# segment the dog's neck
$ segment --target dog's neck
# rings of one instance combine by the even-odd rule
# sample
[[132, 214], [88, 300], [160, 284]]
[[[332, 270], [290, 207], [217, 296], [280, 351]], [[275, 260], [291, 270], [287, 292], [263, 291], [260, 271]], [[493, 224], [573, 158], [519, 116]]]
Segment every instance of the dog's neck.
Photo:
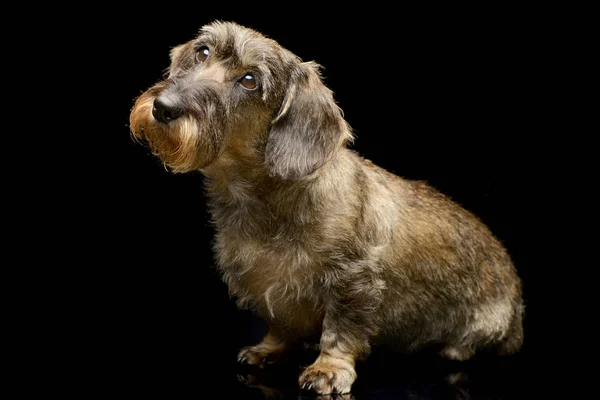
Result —
[[264, 153], [256, 151], [226, 151], [211, 165], [201, 170], [206, 179], [207, 194], [214, 200], [232, 205], [246, 203], [251, 203], [275, 201], [282, 196], [288, 198], [291, 193], [298, 194], [302, 192], [310, 191], [311, 185], [330, 169], [335, 158], [342, 157], [343, 151], [338, 152], [331, 160], [318, 171], [299, 180], [286, 180], [270, 175], [264, 161]]
[[200, 170], [208, 179], [215, 182], [219, 188], [226, 189], [228, 185], [236, 183], [240, 181], [255, 182], [261, 182], [268, 177], [268, 171], [264, 164], [264, 150], [256, 149], [256, 146], [248, 145], [244, 146], [228, 146], [222, 154], [212, 164]]

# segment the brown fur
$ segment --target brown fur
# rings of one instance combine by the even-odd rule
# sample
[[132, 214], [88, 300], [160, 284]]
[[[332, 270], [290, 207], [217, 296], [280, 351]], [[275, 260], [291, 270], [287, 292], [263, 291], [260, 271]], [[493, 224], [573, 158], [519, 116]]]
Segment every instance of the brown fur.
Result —
[[[330, 92], [323, 83], [316, 64], [303, 61], [273, 41], [256, 32], [232, 23], [216, 22], [203, 27], [198, 38], [173, 49], [169, 76], [139, 97], [131, 113], [131, 128], [135, 137], [147, 141], [154, 153], [174, 172], [202, 171], [206, 178], [205, 184], [216, 229], [215, 251], [222, 276], [239, 306], [257, 311], [272, 327], [262, 344], [242, 350], [239, 358], [258, 366], [275, 360], [290, 344], [312, 340], [318, 342], [321, 355], [300, 377], [300, 384], [321, 393], [348, 393], [355, 378], [354, 361], [367, 356], [373, 343], [408, 351], [439, 344], [442, 354], [455, 359], [468, 359], [479, 349], [494, 345], [503, 353], [516, 352], [523, 342], [521, 284], [506, 250], [479, 219], [424, 183], [402, 179], [365, 160], [344, 146], [353, 136]], [[155, 99], [160, 96], [184, 111], [182, 116], [167, 123], [157, 121], [151, 114]], [[258, 80], [258, 89], [250, 91], [240, 85], [240, 78], [251, 71]], [[211, 53], [204, 63], [195, 60], [195, 51], [206, 46]]]

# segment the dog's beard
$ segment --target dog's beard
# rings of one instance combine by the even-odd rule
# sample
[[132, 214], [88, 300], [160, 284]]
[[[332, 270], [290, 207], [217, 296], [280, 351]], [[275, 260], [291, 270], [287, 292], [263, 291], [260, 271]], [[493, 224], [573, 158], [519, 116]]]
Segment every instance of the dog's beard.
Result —
[[220, 131], [217, 126], [210, 125], [209, 121], [219, 119], [210, 117], [218, 112], [217, 107], [207, 104], [201, 112], [204, 118], [195, 118], [189, 113], [167, 124], [160, 123], [153, 118], [152, 111], [155, 95], [150, 91], [143, 94], [137, 99], [130, 116], [130, 127], [135, 140], [145, 140], [154, 154], [160, 158], [162, 162], [174, 172], [187, 172], [200, 169], [211, 163], [220, 153]]

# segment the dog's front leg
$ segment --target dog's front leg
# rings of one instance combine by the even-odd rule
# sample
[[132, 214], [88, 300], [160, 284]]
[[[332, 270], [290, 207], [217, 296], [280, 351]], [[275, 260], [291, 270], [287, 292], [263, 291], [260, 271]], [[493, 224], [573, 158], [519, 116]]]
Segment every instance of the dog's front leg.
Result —
[[357, 377], [355, 370], [355, 361], [368, 355], [370, 351], [369, 339], [377, 332], [377, 325], [374, 319], [375, 312], [381, 301], [382, 283], [367, 274], [360, 276], [353, 276], [352, 282], [347, 282], [332, 295], [328, 302], [323, 323], [323, 328], [320, 340], [320, 354], [315, 362], [302, 373], [299, 379], [299, 383], [302, 388], [315, 391], [320, 394], [338, 394], [349, 393], [352, 385]]
[[245, 364], [254, 365], [262, 368], [277, 361], [284, 352], [288, 346], [280, 333], [274, 327], [270, 327], [268, 334], [263, 339], [259, 344], [243, 348], [238, 355], [238, 362]]

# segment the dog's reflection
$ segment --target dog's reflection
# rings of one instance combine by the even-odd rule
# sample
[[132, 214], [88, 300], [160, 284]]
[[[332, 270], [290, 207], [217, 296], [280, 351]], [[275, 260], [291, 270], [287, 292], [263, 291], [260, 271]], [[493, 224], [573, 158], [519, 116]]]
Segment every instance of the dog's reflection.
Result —
[[[461, 372], [449, 374], [438, 381], [427, 384], [407, 383], [378, 382], [372, 387], [366, 387], [358, 380], [351, 394], [344, 394], [321, 395], [301, 390], [295, 381], [282, 377], [276, 378], [272, 372], [257, 369], [246, 371], [237, 375], [238, 381], [257, 393], [261, 393], [265, 400], [284, 400], [288, 399], [301, 400], [346, 400], [387, 399], [391, 395], [401, 398], [418, 399], [423, 400], [437, 398], [442, 395], [446, 398], [461, 400], [474, 400], [468, 389], [468, 375]], [[290, 374], [294, 379], [296, 374]]]
[[249, 374], [238, 374], [237, 377], [238, 381], [244, 384], [250, 388], [256, 389], [260, 390], [266, 399], [278, 399], [282, 398], [282, 393], [280, 389], [273, 387], [266, 386], [257, 375]]

